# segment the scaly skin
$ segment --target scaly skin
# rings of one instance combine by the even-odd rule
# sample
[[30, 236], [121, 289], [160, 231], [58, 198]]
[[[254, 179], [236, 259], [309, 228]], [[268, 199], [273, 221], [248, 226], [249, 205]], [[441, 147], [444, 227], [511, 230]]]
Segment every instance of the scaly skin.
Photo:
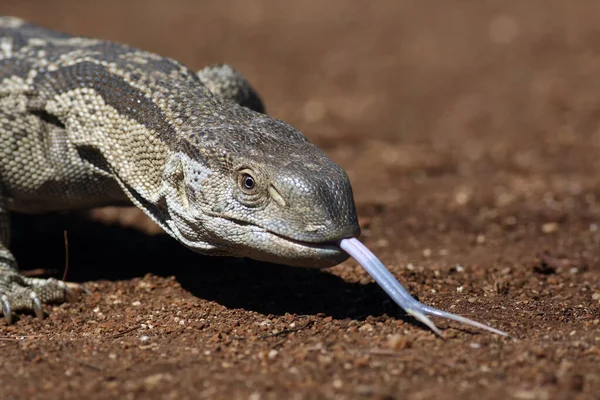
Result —
[[8, 249], [10, 238], [9, 213], [13, 211], [33, 213], [108, 205], [133, 204], [141, 209], [170, 235], [191, 249], [202, 254], [240, 256], [283, 264], [316, 267], [331, 267], [349, 257], [336, 244], [340, 239], [359, 236], [359, 231], [351, 187], [346, 173], [294, 128], [284, 122], [266, 116], [260, 99], [241, 76], [228, 66], [208, 67], [197, 74], [176, 61], [134, 48], [106, 41], [74, 37], [35, 26], [15, 18], [0, 18], [0, 210], [0, 298], [5, 317], [10, 320], [11, 310], [33, 310], [41, 314], [41, 303], [63, 301], [68, 291], [62, 281], [25, 278], [19, 274], [16, 261]]

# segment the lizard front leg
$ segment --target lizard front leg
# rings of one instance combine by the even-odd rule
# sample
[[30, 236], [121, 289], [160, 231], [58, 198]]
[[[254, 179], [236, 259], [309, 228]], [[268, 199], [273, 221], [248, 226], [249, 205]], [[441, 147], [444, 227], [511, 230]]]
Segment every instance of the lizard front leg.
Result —
[[42, 303], [49, 303], [64, 302], [70, 295], [70, 291], [65, 283], [54, 278], [44, 279], [26, 277], [19, 273], [15, 259], [9, 249], [11, 232], [10, 221], [5, 199], [0, 186], [0, 303], [3, 316], [7, 323], [12, 323], [12, 312], [17, 311], [33, 311], [39, 319], [43, 319]]

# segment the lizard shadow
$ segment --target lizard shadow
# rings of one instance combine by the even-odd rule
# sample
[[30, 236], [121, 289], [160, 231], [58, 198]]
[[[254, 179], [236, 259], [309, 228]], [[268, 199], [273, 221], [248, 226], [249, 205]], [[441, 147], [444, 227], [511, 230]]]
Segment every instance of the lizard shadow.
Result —
[[22, 215], [13, 215], [13, 251], [23, 270], [49, 266], [57, 267], [51, 272], [54, 277], [62, 277], [65, 261], [65, 247], [63, 230], [68, 230], [69, 266], [67, 280], [77, 282], [96, 280], [125, 280], [151, 273], [160, 276], [175, 276], [183, 288], [200, 298], [216, 302], [229, 308], [238, 308], [255, 311], [263, 314], [282, 315], [286, 313], [305, 315], [323, 314], [338, 319], [349, 318], [363, 320], [370, 316], [378, 317], [386, 315], [420, 325], [403, 313], [376, 283], [363, 284], [347, 282], [325, 270], [297, 268], [265, 263], [246, 259], [202, 256], [185, 248], [166, 235], [150, 236], [133, 229], [107, 226], [78, 217], [54, 215], [33, 217]]

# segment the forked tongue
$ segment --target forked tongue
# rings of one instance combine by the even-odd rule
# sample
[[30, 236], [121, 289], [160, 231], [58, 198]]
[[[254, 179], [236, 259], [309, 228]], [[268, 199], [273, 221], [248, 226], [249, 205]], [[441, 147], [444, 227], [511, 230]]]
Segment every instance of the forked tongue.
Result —
[[449, 313], [426, 305], [413, 298], [391, 273], [387, 269], [376, 256], [359, 241], [355, 238], [341, 239], [338, 244], [346, 252], [356, 260], [372, 277], [395, 302], [410, 315], [429, 327], [434, 332], [438, 335], [443, 336], [441, 332], [426, 315], [432, 315], [452, 320], [486, 330], [504, 336], [511, 336], [504, 332], [486, 325], [455, 314]]

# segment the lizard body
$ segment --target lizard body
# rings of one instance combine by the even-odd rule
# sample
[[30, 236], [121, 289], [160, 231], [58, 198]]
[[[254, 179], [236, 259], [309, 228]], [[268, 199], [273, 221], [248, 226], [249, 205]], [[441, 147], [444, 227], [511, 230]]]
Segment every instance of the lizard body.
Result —
[[0, 17], [0, 298], [5, 318], [10, 318], [11, 310], [34, 310], [40, 316], [42, 302], [64, 301], [68, 289], [61, 281], [26, 278], [19, 274], [16, 261], [9, 250], [10, 236], [9, 213], [13, 211], [32, 213], [132, 203], [141, 209], [170, 235], [191, 249], [202, 254], [240, 256], [284, 264], [323, 267], [335, 265], [348, 257], [335, 243], [340, 239], [359, 236], [359, 230], [351, 188], [346, 173], [290, 125], [265, 115], [262, 102], [243, 77], [228, 66], [208, 67], [197, 74], [174, 60], [113, 42], [71, 36], [39, 27], [11, 17]]

